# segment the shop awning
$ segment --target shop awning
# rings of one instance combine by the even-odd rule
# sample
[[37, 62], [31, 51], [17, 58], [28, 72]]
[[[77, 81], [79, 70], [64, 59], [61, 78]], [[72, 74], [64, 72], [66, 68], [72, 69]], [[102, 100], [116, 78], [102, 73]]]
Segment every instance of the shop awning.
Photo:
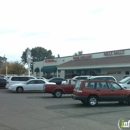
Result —
[[34, 70], [34, 72], [39, 72], [40, 70], [37, 66]]
[[55, 66], [43, 66], [41, 69], [42, 72], [56, 72], [57, 71], [57, 67]]

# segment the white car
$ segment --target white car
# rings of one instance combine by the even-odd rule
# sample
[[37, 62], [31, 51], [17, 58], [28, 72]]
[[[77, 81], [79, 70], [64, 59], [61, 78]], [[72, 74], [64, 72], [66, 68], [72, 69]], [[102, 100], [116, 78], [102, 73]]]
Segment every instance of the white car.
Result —
[[45, 81], [47, 80], [39, 79], [32, 79], [28, 80], [26, 83], [22, 83], [14, 84], [10, 86], [9, 86], [8, 90], [15, 91], [19, 93], [21, 93], [25, 91], [39, 91], [43, 92], [43, 91], [45, 84], [54, 84], [55, 86], [56, 83]]
[[130, 77], [127, 77], [119, 81], [119, 84], [124, 87], [126, 88], [130, 88]]
[[114, 76], [106, 75], [107, 76], [103, 75], [101, 76], [91, 76], [90, 79], [97, 80], [111, 80], [117, 82], [116, 78]]
[[90, 78], [90, 75], [84, 75], [80, 76], [76, 76], [71, 79], [82, 80], [86, 80]]
[[4, 87], [8, 89], [9, 87], [10, 86], [14, 84], [24, 83], [31, 79], [37, 79], [35, 77], [31, 76], [13, 76], [9, 77], [9, 78], [6, 83], [6, 87]]

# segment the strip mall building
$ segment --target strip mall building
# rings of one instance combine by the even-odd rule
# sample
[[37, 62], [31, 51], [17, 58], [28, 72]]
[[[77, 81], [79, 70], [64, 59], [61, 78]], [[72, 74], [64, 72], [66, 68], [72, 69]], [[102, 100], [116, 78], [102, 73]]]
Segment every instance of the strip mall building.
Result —
[[48, 75], [52, 75], [53, 77], [57, 77], [55, 76], [70, 78], [74, 76], [75, 75], [113, 75], [117, 80], [117, 81], [121, 80], [124, 75], [126, 75], [130, 74], [130, 49], [124, 49], [122, 50], [118, 50], [103, 52], [85, 54], [78, 56], [71, 56], [61, 57], [53, 59], [47, 59], [43, 61], [33, 63], [34, 72], [34, 76], [37, 77], [42, 77], [42, 76], [46, 77]]

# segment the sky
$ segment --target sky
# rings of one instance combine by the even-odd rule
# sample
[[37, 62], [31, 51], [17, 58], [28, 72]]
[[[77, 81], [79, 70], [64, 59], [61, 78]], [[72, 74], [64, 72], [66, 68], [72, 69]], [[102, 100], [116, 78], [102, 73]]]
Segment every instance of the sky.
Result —
[[48, 50], [51, 50], [53, 55], [57, 57], [58, 53], [61, 57], [64, 56], [70, 56], [79, 51], [83, 51], [84, 54], [115, 50], [125, 49], [129, 49], [130, 47], [130, 0], [1, 0], [0, 3], [0, 56], [5, 56], [8, 61], [21, 61], [21, 57], [26, 48], [30, 48], [31, 49], [37, 47], [42, 47]]

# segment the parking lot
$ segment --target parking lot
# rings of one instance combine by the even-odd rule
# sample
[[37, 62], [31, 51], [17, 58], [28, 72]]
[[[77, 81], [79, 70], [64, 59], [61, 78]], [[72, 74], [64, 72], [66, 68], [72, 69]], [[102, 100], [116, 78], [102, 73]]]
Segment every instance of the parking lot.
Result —
[[71, 95], [65, 95], [64, 94], [62, 98], [54, 98], [51, 94], [39, 93], [24, 93], [20, 94], [18, 93], [10, 92], [6, 89], [0, 89], [0, 130], [119, 130], [118, 126], [117, 125], [119, 119], [124, 118], [128, 120], [130, 119], [130, 106], [124, 105], [120, 105], [116, 102], [112, 103], [100, 103], [95, 107], [91, 107], [83, 105], [80, 101], [76, 101], [72, 99], [71, 100]]

